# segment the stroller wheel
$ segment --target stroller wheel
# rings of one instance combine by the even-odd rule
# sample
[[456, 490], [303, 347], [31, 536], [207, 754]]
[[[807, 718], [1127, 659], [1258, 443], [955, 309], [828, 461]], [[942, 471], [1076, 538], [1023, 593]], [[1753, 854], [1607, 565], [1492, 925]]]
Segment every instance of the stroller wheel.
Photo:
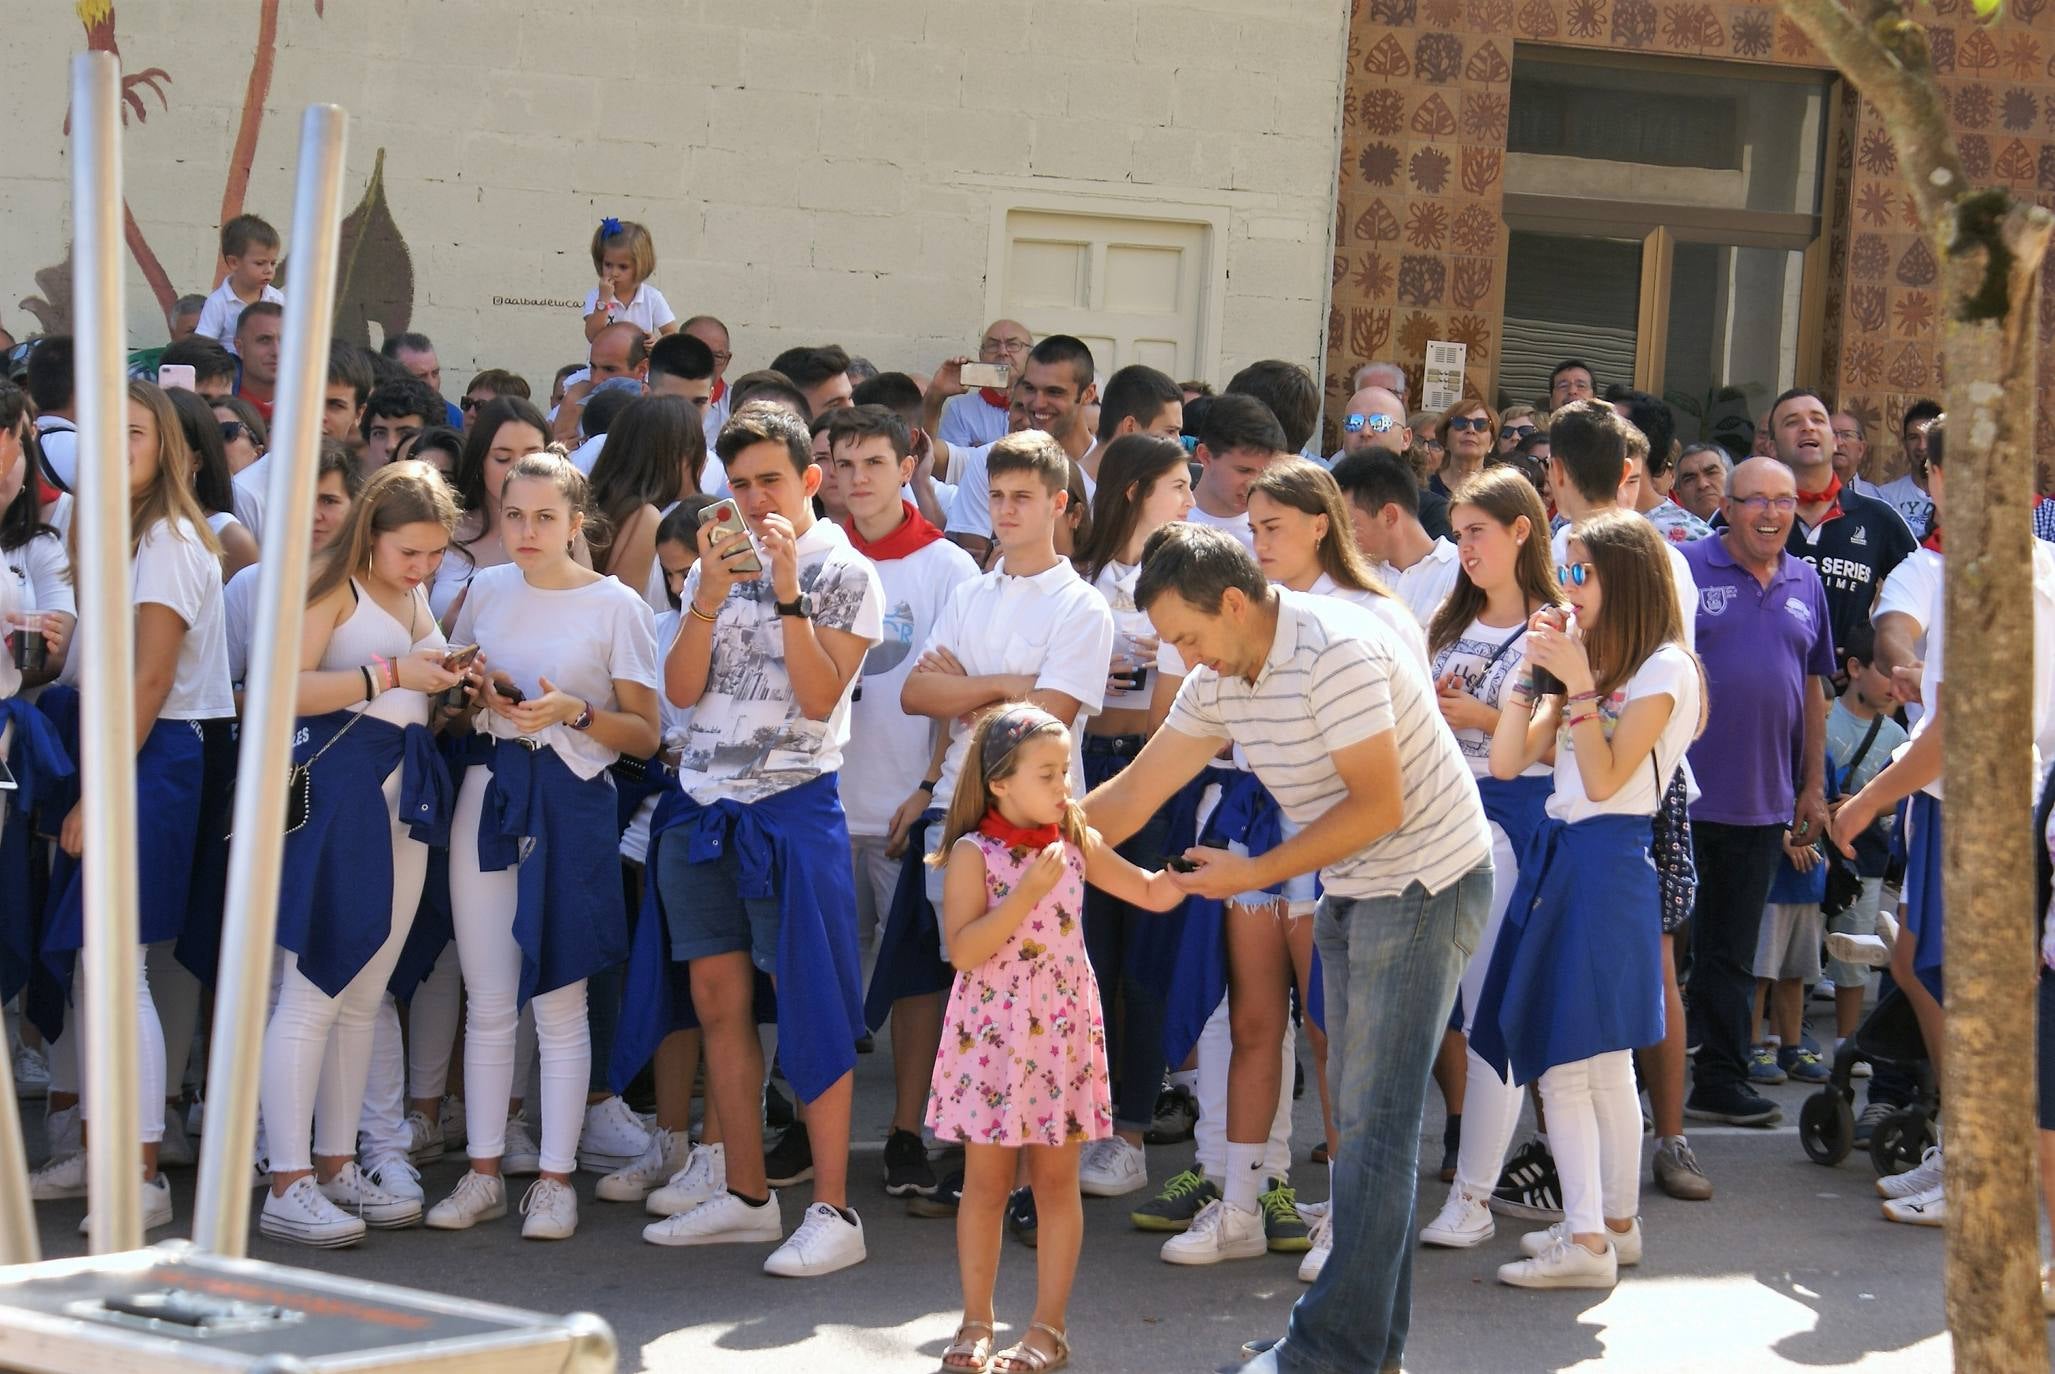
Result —
[[1830, 1085], [1803, 1100], [1799, 1119], [1799, 1134], [1802, 1147], [1814, 1163], [1829, 1167], [1839, 1164], [1851, 1152], [1854, 1129], [1853, 1114], [1849, 1103], [1842, 1093]]
[[1918, 1166], [1927, 1147], [1938, 1143], [1932, 1116], [1925, 1108], [1915, 1106], [1896, 1112], [1877, 1123], [1872, 1134], [1869, 1147], [1874, 1168], [1880, 1177], [1904, 1173]]

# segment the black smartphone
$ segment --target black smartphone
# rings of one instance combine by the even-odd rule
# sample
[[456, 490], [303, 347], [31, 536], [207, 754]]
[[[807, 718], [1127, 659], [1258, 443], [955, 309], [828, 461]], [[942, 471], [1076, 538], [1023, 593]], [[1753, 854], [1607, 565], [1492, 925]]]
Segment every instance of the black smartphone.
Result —
[[1163, 867], [1172, 871], [1183, 873], [1189, 873], [1196, 872], [1201, 866], [1198, 862], [1183, 856], [1167, 856], [1163, 861]]
[[509, 682], [494, 682], [493, 687], [495, 692], [510, 704], [519, 704], [525, 701], [525, 692], [517, 686]]
[[[1537, 696], [1562, 695], [1566, 693], [1565, 685], [1556, 675], [1536, 665], [1532, 670], [1533, 687]], [[1541, 613], [1555, 629], [1562, 630], [1568, 625], [1565, 612], [1552, 608]]]

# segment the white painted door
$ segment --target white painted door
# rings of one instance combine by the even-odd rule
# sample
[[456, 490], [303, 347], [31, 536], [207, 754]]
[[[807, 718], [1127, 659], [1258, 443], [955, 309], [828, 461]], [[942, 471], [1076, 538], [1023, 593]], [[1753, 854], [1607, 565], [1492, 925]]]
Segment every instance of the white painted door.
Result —
[[1038, 338], [1055, 333], [1071, 333], [1089, 345], [1101, 380], [1128, 363], [1145, 363], [1181, 380], [1199, 370], [1211, 231], [1207, 223], [1015, 209], [1006, 215], [999, 314], [1022, 321]]

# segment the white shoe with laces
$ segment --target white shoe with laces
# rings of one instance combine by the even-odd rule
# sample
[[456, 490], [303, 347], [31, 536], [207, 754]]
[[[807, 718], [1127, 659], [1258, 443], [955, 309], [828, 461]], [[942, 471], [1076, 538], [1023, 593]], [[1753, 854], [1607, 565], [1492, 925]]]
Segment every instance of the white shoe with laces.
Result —
[[1303, 1283], [1313, 1283], [1318, 1279], [1332, 1251], [1332, 1226], [1330, 1216], [1323, 1211], [1313, 1222], [1310, 1234], [1311, 1247], [1302, 1258], [1298, 1270], [1298, 1278]]
[[[1618, 1268], [1632, 1267], [1640, 1264], [1643, 1256], [1643, 1234], [1641, 1222], [1637, 1216], [1632, 1222], [1627, 1232], [1616, 1232], [1606, 1227], [1606, 1233], [1616, 1253]], [[1559, 1222], [1544, 1230], [1530, 1232], [1523, 1235], [1520, 1242], [1522, 1252], [1529, 1257], [1539, 1256], [1558, 1241], [1569, 1239], [1568, 1222]]]
[[455, 1230], [468, 1229], [481, 1222], [503, 1218], [507, 1211], [506, 1188], [502, 1178], [466, 1169], [450, 1195], [427, 1212], [423, 1223], [430, 1229]]
[[1510, 1286], [1541, 1289], [1566, 1288], [1613, 1288], [1618, 1282], [1616, 1247], [1608, 1245], [1603, 1253], [1595, 1254], [1572, 1240], [1563, 1238], [1554, 1241], [1539, 1255], [1500, 1266], [1497, 1272], [1499, 1281]]
[[607, 1174], [636, 1163], [648, 1148], [651, 1130], [620, 1096], [612, 1096], [587, 1107], [577, 1149], [578, 1167], [585, 1172]]
[[387, 1193], [399, 1198], [411, 1199], [415, 1202], [425, 1204], [425, 1194], [420, 1182], [420, 1175], [405, 1153], [396, 1149], [376, 1154], [367, 1154], [362, 1161], [362, 1171], [365, 1178]]
[[1886, 1201], [1880, 1206], [1886, 1220], [1907, 1224], [1936, 1227], [1944, 1225], [1946, 1210], [1943, 1184], [1937, 1182], [1931, 1188], [1921, 1192]]
[[446, 1142], [440, 1120], [432, 1120], [422, 1111], [408, 1111], [404, 1124], [409, 1136], [408, 1155], [411, 1162], [418, 1165], [436, 1162], [443, 1158], [446, 1151]]
[[852, 1210], [847, 1217], [828, 1204], [816, 1202], [807, 1208], [800, 1225], [765, 1261], [763, 1271], [769, 1275], [785, 1277], [812, 1277], [831, 1273], [863, 1262], [867, 1256], [863, 1228]]
[[42, 1053], [24, 1043], [15, 1050], [12, 1066], [15, 1095], [21, 1099], [47, 1099], [50, 1084], [50, 1077], [47, 1063]]
[[1911, 1170], [1900, 1174], [1884, 1176], [1875, 1181], [1876, 1194], [1887, 1200], [1905, 1198], [1924, 1193], [1940, 1185], [1943, 1177], [1942, 1156], [1940, 1146], [1931, 1146], [1924, 1151], [1921, 1163]]
[[1080, 1189], [1085, 1196], [1115, 1197], [1146, 1189], [1148, 1182], [1144, 1149], [1116, 1136], [1087, 1144], [1080, 1162]]
[[174, 1109], [167, 1107], [163, 1133], [159, 1143], [158, 1163], [161, 1168], [183, 1168], [192, 1167], [196, 1161], [195, 1153], [180, 1116]]
[[654, 1216], [667, 1217], [685, 1214], [724, 1191], [726, 1186], [724, 1145], [716, 1143], [695, 1145], [690, 1148], [683, 1166], [671, 1176], [668, 1182], [651, 1193], [644, 1200], [645, 1210]]
[[366, 1174], [355, 1160], [351, 1160], [330, 1180], [319, 1184], [319, 1192], [345, 1213], [360, 1217], [366, 1225], [380, 1229], [399, 1229], [415, 1225], [422, 1217], [423, 1199], [417, 1183], [411, 1196], [389, 1190]]
[[84, 1147], [82, 1110], [79, 1104], [55, 1111], [45, 1111], [46, 1149], [52, 1159], [82, 1151]]
[[666, 1217], [643, 1227], [643, 1238], [649, 1243], [673, 1247], [736, 1243], [759, 1243], [777, 1241], [782, 1237], [782, 1219], [774, 1189], [764, 1205], [752, 1207], [723, 1188], [690, 1210]]
[[438, 1112], [438, 1124], [447, 1149], [461, 1149], [466, 1143], [468, 1138], [466, 1105], [462, 1099], [446, 1094], [441, 1101]]
[[1476, 1198], [1467, 1193], [1459, 1183], [1452, 1187], [1443, 1206], [1432, 1221], [1419, 1234], [1421, 1244], [1444, 1248], [1472, 1248], [1492, 1238], [1495, 1233], [1495, 1223], [1486, 1198]]
[[1189, 1229], [1166, 1240], [1159, 1253], [1164, 1262], [1190, 1266], [1211, 1265], [1228, 1259], [1253, 1258], [1266, 1254], [1268, 1248], [1262, 1213], [1229, 1205], [1224, 1199], [1215, 1199], [1200, 1210]]
[[54, 1156], [30, 1175], [30, 1197], [34, 1201], [49, 1201], [85, 1197], [88, 1190], [87, 1178], [88, 1172], [87, 1159], [83, 1150], [76, 1150], [60, 1156]]
[[533, 1130], [523, 1114], [517, 1113], [507, 1117], [501, 1160], [501, 1173], [507, 1177], [533, 1176], [540, 1173], [540, 1153]]
[[[145, 1180], [141, 1187], [143, 1210], [143, 1230], [147, 1232], [171, 1224], [173, 1220], [173, 1207], [168, 1182], [160, 1173], [155, 1179]], [[79, 1222], [78, 1235], [90, 1236], [90, 1213]]]
[[366, 1220], [345, 1212], [309, 1175], [296, 1179], [282, 1195], [267, 1191], [258, 1218], [259, 1233], [273, 1239], [319, 1248], [340, 1248], [360, 1243], [366, 1233]]
[[571, 1238], [577, 1227], [577, 1200], [575, 1192], [568, 1184], [549, 1178], [539, 1178], [529, 1188], [520, 1205], [524, 1218], [521, 1237], [532, 1240], [559, 1240]]
[[642, 1202], [654, 1191], [687, 1165], [691, 1145], [686, 1132], [659, 1130], [652, 1133], [647, 1147], [640, 1158], [600, 1179], [595, 1188], [595, 1195], [600, 1200], [616, 1202]]

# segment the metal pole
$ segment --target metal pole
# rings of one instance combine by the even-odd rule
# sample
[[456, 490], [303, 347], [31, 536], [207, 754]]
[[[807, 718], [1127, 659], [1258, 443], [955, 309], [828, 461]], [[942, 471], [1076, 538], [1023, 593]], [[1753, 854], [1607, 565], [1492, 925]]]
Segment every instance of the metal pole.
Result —
[[[11, 1055], [0, 1051], [0, 1266], [34, 1263], [40, 1259], [39, 1239], [28, 1184], [27, 1158], [12, 1073]], [[0, 813], [4, 813], [6, 802], [0, 802]]]
[[246, 679], [231, 857], [208, 1071], [208, 1130], [204, 1138], [193, 1239], [199, 1249], [233, 1257], [245, 1256], [250, 1203], [249, 1170], [254, 1141], [262, 1042], [275, 940], [297, 678], [336, 278], [347, 114], [337, 105], [311, 105], [303, 116], [291, 242], [295, 259], [288, 283], [265, 521], [264, 578], [259, 580], [251, 670]]
[[72, 205], [74, 224], [75, 375], [77, 443], [77, 599], [80, 616], [81, 757], [85, 1086], [93, 1148], [89, 1151], [90, 1249], [97, 1254], [137, 1249], [141, 1242], [137, 989], [140, 976], [137, 911], [134, 658], [125, 360], [123, 204], [118, 63], [110, 53], [75, 54], [72, 67]]

